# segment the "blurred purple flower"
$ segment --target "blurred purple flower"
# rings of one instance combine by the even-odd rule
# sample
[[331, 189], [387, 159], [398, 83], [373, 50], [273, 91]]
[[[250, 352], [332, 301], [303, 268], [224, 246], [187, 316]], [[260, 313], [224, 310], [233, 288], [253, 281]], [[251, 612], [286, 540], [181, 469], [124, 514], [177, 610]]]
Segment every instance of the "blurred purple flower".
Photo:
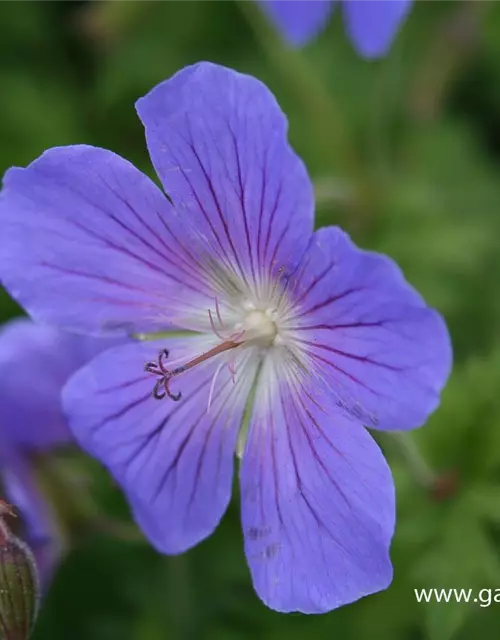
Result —
[[451, 347], [444, 322], [406, 281], [397, 266], [386, 257], [357, 249], [344, 232], [334, 227], [313, 231], [313, 189], [303, 164], [288, 145], [286, 120], [269, 90], [255, 79], [207, 62], [184, 69], [137, 102], [153, 163], [169, 197], [127, 161], [106, 150], [84, 146], [51, 149], [25, 169], [13, 168], [6, 175], [0, 205], [0, 274], [8, 289], [37, 319], [92, 333], [168, 331], [162, 338], [107, 350], [73, 376], [62, 394], [72, 429], [83, 446], [104, 463], [126, 490], [139, 523], [159, 551], [172, 554], [183, 552], [213, 532], [231, 499], [234, 450], [241, 458], [240, 480], [245, 548], [257, 592], [270, 607], [282, 611], [324, 612], [389, 586], [392, 576], [389, 549], [395, 521], [393, 480], [380, 450], [363, 425], [383, 429], [409, 429], [421, 425], [436, 407], [451, 364]]
[[[342, 7], [348, 33], [358, 53], [367, 58], [374, 58], [386, 55], [402, 22], [411, 8], [412, 0], [342, 0]], [[325, 26], [332, 13], [337, 0], [258, 0], [266, 14], [281, 32], [288, 42], [294, 46], [302, 46], [314, 38]]]
[[26, 541], [35, 558], [43, 590], [48, 587], [62, 552], [63, 543], [50, 506], [44, 497], [38, 485], [33, 466], [28, 457], [20, 455], [15, 448], [6, 448], [2, 445], [3, 456], [0, 465], [0, 479], [3, 489], [2, 495], [6, 497], [9, 503], [13, 504], [22, 520], [22, 529], [19, 536]]
[[105, 347], [116, 342], [67, 334], [50, 327], [35, 324], [26, 318], [14, 320], [0, 327], [0, 445], [1, 449], [0, 466], [0, 477], [6, 497], [21, 513], [24, 526], [23, 536], [35, 555], [43, 584], [47, 587], [63, 547], [52, 510], [42, 494], [37, 482], [32, 456], [73, 441], [62, 412], [60, 395], [62, 388], [69, 376]]

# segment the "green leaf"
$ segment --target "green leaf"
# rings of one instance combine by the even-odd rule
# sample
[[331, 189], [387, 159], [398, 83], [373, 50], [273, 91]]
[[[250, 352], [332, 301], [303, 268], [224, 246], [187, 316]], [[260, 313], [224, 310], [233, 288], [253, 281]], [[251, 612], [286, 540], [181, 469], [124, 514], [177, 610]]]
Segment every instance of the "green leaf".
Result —
[[483, 484], [470, 487], [467, 494], [472, 509], [477, 513], [480, 518], [493, 523], [500, 524], [500, 486], [491, 484]]
[[432, 468], [439, 472], [457, 471], [459, 487], [471, 480], [492, 478], [500, 467], [500, 406], [497, 401], [497, 395], [500, 388], [500, 348], [497, 347], [486, 355], [471, 358], [463, 364], [456, 367], [442, 394], [442, 401], [438, 409], [430, 418], [425, 427], [414, 433], [415, 441]]
[[[500, 558], [493, 542], [478, 517], [474, 517], [468, 500], [462, 499], [454, 503], [443, 514], [439, 535], [429, 548], [428, 552], [416, 559], [412, 573], [416, 588], [472, 590], [473, 594], [488, 586], [494, 587], [500, 583]], [[447, 640], [454, 635], [479, 606], [476, 602], [457, 601], [453, 596], [448, 603], [435, 601], [418, 603], [424, 614], [425, 626], [429, 640]]]

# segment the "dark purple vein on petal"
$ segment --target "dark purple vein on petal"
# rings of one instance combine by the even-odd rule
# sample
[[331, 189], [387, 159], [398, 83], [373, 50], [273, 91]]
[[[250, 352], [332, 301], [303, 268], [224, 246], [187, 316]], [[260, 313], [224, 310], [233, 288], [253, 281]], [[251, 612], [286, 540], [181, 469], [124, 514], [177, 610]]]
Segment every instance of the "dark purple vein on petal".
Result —
[[[155, 253], [168, 264], [177, 266], [176, 263], [166, 256], [134, 230], [132, 229], [108, 210], [101, 205], [103, 204], [97, 204], [91, 200], [82, 193], [66, 185], [66, 188], [80, 198], [90, 206], [97, 210], [103, 211], [107, 217], [114, 221], [121, 228], [126, 231], [143, 245]], [[96, 233], [78, 221], [73, 219], [66, 219], [67, 223], [78, 228], [107, 245], [139, 261], [158, 272], [178, 282], [183, 282], [161, 268], [156, 264], [133, 252]], [[199, 293], [199, 290], [184, 282], [184, 285]]]
[[109, 239], [99, 235], [75, 220], [68, 221], [68, 223], [74, 226], [96, 240], [103, 243], [106, 246], [133, 259], [166, 278], [177, 282], [191, 289], [199, 294], [199, 290], [161, 268], [156, 264], [152, 262], [122, 246], [118, 245]]
[[299, 342], [308, 346], [327, 351], [346, 358], [380, 367], [390, 371], [401, 373], [407, 371], [407, 369], [403, 367], [398, 367], [374, 360], [367, 356], [362, 356], [346, 352], [328, 345], [306, 340], [296, 340]]
[[[152, 502], [156, 501], [167, 483], [171, 472], [176, 469], [179, 461], [191, 437], [201, 421], [206, 414], [206, 407], [203, 407], [203, 410], [190, 427], [188, 432], [179, 445], [175, 456], [163, 474], [157, 487], [153, 493]], [[215, 397], [214, 401], [218, 399], [225, 389], [231, 382], [232, 385], [232, 380], [228, 380], [219, 391]], [[211, 381], [210, 379], [206, 382], [207, 386]]]
[[[122, 197], [119, 193], [114, 191], [101, 176], [101, 179], [107, 187], [129, 210], [133, 214], [137, 221], [145, 227], [149, 232], [164, 248], [168, 253], [173, 255], [174, 260], [170, 256], [159, 251], [149, 243], [146, 244], [163, 259], [181, 269], [187, 276], [192, 278], [202, 286], [206, 286], [206, 283], [201, 279], [199, 274], [193, 267], [193, 265], [186, 261], [184, 257], [178, 254], [173, 248], [168, 246], [163, 240], [147, 223], [130, 203]], [[165, 227], [168, 228], [167, 224], [159, 214], [157, 215]], [[181, 260], [185, 266], [183, 269], [180, 265]], [[177, 240], [176, 244], [180, 246]]]
[[[131, 440], [125, 444], [130, 445], [134, 442], [140, 441], [140, 443], [134, 450], [124, 463], [125, 468], [129, 467], [133, 459], [138, 458], [149, 446], [154, 440], [158, 440], [165, 428], [171, 420], [181, 409], [183, 405], [177, 404], [172, 407], [172, 408], [168, 415], [161, 419], [159, 423], [145, 436], [141, 433], [136, 434]], [[192, 392], [190, 398], [195, 397], [208, 387], [210, 379], [205, 381]], [[152, 453], [148, 457], [148, 464], [151, 457]], [[151, 397], [151, 392], [148, 396]]]
[[248, 283], [245, 278], [245, 274], [237, 252], [231, 236], [229, 232], [228, 224], [223, 212], [213, 183], [202, 161], [194, 144], [192, 135], [190, 129], [188, 120], [187, 122], [190, 139], [187, 144], [191, 151], [204, 176], [208, 188], [211, 195], [220, 220], [228, 243], [232, 251], [236, 263], [240, 271], [240, 275], [243, 280], [248, 287]]
[[261, 195], [259, 208], [257, 240], [257, 263], [262, 266], [262, 239], [263, 231], [262, 227], [264, 214], [264, 209], [266, 201], [266, 192], [267, 186], [266, 173], [266, 169], [268, 161], [268, 150], [266, 146], [264, 164], [261, 168]]
[[302, 291], [300, 296], [297, 298], [296, 303], [300, 304], [313, 290], [329, 273], [334, 266], [336, 261], [332, 261], [318, 274], [314, 278], [308, 285], [308, 287]]
[[314, 353], [310, 353], [311, 357], [312, 357], [316, 360], [320, 361], [342, 374], [350, 380], [354, 382], [373, 394], [378, 397], [382, 397], [380, 393], [369, 387], [355, 376], [347, 372], [336, 364], [318, 354]]
[[280, 202], [282, 194], [282, 182], [280, 182], [276, 193], [275, 201], [270, 214], [268, 223], [264, 249], [264, 260], [267, 264], [269, 263], [268, 259], [269, 245], [271, 233], [273, 227], [274, 221]]
[[350, 295], [366, 290], [366, 288], [362, 287], [352, 287], [339, 294], [333, 295], [311, 307], [306, 308], [305, 310], [298, 314], [293, 315], [295, 319], [305, 317], [338, 301], [341, 300]]
[[237, 195], [240, 204], [240, 208], [243, 220], [246, 242], [249, 255], [252, 278], [255, 283], [256, 281], [256, 276], [255, 271], [253, 249], [249, 229], [245, 198], [246, 194], [244, 181], [242, 173], [240, 154], [238, 143], [238, 141], [228, 121], [228, 127], [232, 139], [236, 162], [238, 184]]
[[[333, 534], [318, 514], [316, 510], [312, 505], [309, 499], [305, 494], [302, 478], [299, 470], [298, 459], [293, 442], [292, 433], [294, 432], [291, 428], [287, 428], [286, 431], [291, 454], [298, 487], [300, 495], [305, 505], [308, 509], [319, 528], [323, 529], [337, 546], [347, 555], [349, 554], [345, 548]], [[283, 415], [287, 416], [284, 398], [280, 389], [280, 399]], [[325, 557], [325, 566], [329, 567]], [[313, 458], [315, 454], [311, 451]], [[324, 556], [324, 551], [322, 548], [323, 554]]]

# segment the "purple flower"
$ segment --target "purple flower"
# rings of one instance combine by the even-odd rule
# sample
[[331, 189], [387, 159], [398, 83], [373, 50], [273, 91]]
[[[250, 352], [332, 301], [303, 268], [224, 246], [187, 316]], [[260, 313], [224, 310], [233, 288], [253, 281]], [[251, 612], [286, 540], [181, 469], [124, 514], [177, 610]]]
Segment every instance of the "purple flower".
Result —
[[74, 375], [62, 393], [72, 429], [85, 449], [102, 461], [126, 490], [139, 523], [159, 551], [176, 555], [213, 532], [230, 501], [235, 449], [241, 459], [240, 478], [245, 549], [256, 590], [267, 605], [281, 611], [324, 612], [389, 586], [392, 576], [389, 547], [394, 527], [394, 487], [389, 469], [379, 449], [363, 425], [383, 429], [409, 429], [421, 425], [436, 407], [451, 364], [450, 341], [443, 321], [405, 281], [398, 267], [386, 257], [357, 249], [344, 232], [334, 227], [313, 231], [313, 189], [303, 164], [287, 143], [287, 122], [271, 93], [258, 80], [207, 62], [184, 69], [137, 102], [153, 163], [169, 197], [127, 161], [104, 149], [82, 146], [51, 149], [26, 168], [7, 171], [0, 203], [0, 276], [10, 291], [37, 319], [92, 333], [163, 331], [155, 339], [108, 350]]
[[61, 554], [62, 542], [51, 507], [45, 498], [38, 484], [32, 456], [71, 442], [72, 438], [62, 411], [60, 397], [62, 387], [73, 373], [106, 346], [115, 345], [117, 341], [102, 340], [63, 333], [51, 327], [34, 324], [29, 319], [14, 319], [0, 328], [0, 442], [2, 452], [0, 459], [0, 477], [7, 498], [21, 513], [24, 524], [23, 536], [35, 554], [43, 585], [47, 586]]
[[[412, 0], [343, 0], [342, 5], [347, 31], [358, 53], [367, 58], [376, 58], [386, 54], [402, 22], [410, 10]], [[314, 38], [326, 24], [332, 12], [337, 0], [258, 0], [267, 15], [292, 46], [302, 46]]]

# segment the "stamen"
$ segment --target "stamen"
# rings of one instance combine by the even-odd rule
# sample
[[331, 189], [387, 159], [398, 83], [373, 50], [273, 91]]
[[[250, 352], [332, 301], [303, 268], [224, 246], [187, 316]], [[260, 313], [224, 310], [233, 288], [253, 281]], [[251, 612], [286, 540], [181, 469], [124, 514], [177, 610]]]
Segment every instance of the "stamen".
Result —
[[224, 329], [224, 324], [221, 316], [219, 303], [218, 298], [219, 297], [215, 297], [215, 300], [216, 314], [220, 324], [221, 328]]
[[217, 368], [212, 379], [211, 385], [210, 387], [208, 400], [207, 407], [207, 414], [210, 410], [211, 404], [216, 381], [219, 374], [219, 373], [224, 365], [224, 363], [220, 363]]
[[228, 369], [231, 375], [232, 380], [233, 384], [236, 384], [236, 376], [235, 378], [236, 373], [235, 368], [235, 364], [233, 360], [228, 363]]
[[[285, 272], [285, 268], [286, 267], [282, 266], [277, 269], [277, 278], [272, 274], [270, 278], [271, 286], [269, 293], [269, 296], [271, 299], [278, 298], [278, 304], [282, 299], [288, 285], [289, 277]], [[282, 278], [286, 279], [285, 280], [285, 288], [281, 288], [281, 282]], [[280, 287], [282, 291], [277, 291]]]
[[[215, 310], [220, 329], [224, 330], [225, 328], [224, 323], [222, 319], [218, 297], [217, 296], [214, 298], [215, 304]], [[216, 328], [211, 309], [208, 309], [209, 318], [211, 327], [214, 334], [222, 340], [226, 338], [221, 335], [220, 331]]]
[[224, 338], [219, 332], [216, 328], [215, 325], [212, 315], [211, 311], [212, 310], [208, 309], [209, 319], [212, 330], [214, 334], [222, 340], [224, 340]]
[[282, 269], [281, 267], [279, 279], [283, 284], [283, 289], [282, 294], [286, 292], [290, 283], [290, 274], [286, 273], [284, 267]]

